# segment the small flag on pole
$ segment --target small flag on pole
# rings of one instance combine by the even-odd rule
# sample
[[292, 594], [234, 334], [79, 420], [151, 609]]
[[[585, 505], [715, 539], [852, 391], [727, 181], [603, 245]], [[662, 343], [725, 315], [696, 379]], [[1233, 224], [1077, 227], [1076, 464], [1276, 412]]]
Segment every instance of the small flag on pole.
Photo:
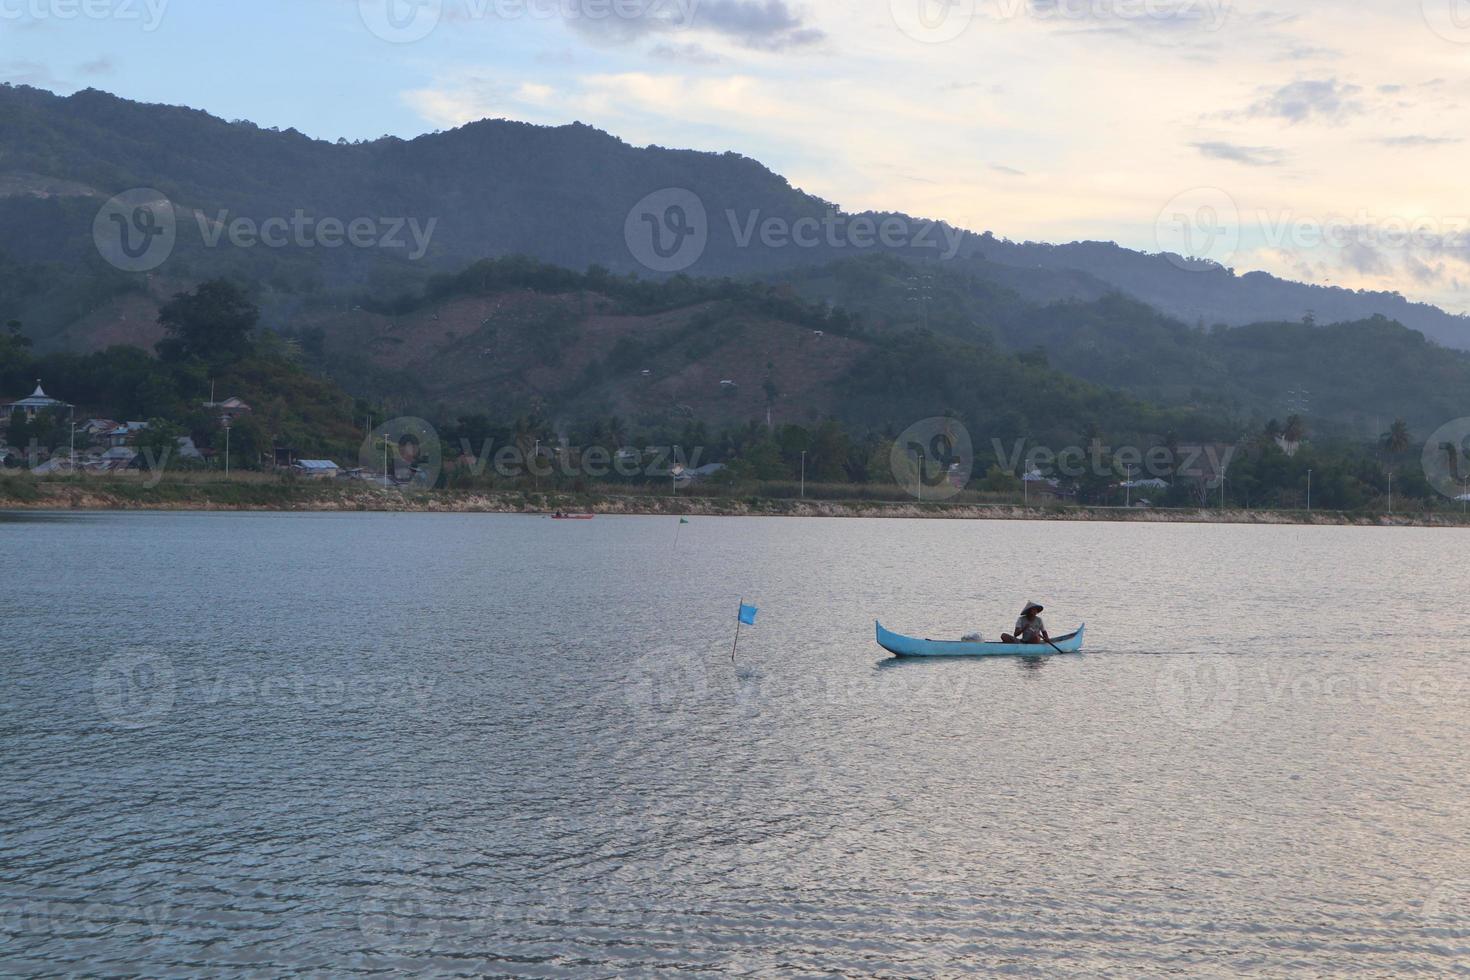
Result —
[[740, 625], [755, 625], [757, 607], [746, 604], [741, 600], [739, 607], [737, 626], [734, 641], [732, 645], [732, 665], [735, 661], [738, 644]]
[[691, 523], [685, 518], [679, 518], [679, 524], [683, 525]]

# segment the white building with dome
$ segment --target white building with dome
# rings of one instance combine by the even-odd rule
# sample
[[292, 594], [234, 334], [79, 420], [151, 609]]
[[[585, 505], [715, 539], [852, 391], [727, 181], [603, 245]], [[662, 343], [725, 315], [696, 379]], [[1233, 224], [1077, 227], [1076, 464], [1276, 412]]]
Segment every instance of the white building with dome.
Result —
[[28, 421], [32, 421], [41, 413], [47, 411], [70, 411], [73, 405], [49, 396], [44, 392], [39, 378], [33, 393], [28, 397], [0, 407], [7, 420], [15, 410], [21, 410]]

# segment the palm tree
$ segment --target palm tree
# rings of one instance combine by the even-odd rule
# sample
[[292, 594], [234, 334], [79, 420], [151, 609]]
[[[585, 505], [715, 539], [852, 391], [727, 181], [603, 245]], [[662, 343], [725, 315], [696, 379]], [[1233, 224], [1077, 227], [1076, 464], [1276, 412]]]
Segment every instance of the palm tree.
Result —
[[1286, 421], [1282, 434], [1283, 438], [1289, 443], [1298, 443], [1302, 441], [1306, 433], [1304, 420], [1298, 415], [1292, 414]]
[[1403, 453], [1412, 444], [1412, 437], [1405, 421], [1401, 418], [1394, 420], [1389, 431], [1382, 436], [1383, 447], [1391, 454], [1396, 455]]

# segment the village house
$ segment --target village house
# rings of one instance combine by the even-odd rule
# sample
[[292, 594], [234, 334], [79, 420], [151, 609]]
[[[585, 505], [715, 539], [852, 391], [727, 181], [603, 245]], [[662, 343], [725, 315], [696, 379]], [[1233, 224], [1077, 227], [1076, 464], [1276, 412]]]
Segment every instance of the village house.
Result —
[[107, 433], [109, 447], [115, 448], [127, 446], [136, 434], [149, 428], [147, 423], [142, 421], [128, 421], [118, 425]]
[[334, 462], [329, 460], [311, 459], [301, 459], [292, 464], [291, 471], [298, 475], [313, 479], [330, 479], [338, 476], [339, 468]]
[[119, 423], [114, 420], [102, 418], [91, 418], [77, 425], [76, 431], [78, 435], [86, 440], [101, 442], [107, 439], [108, 434], [118, 427]]
[[252, 407], [237, 397], [231, 397], [221, 401], [205, 401], [202, 406], [216, 412], [222, 425], [228, 426], [233, 424], [236, 419], [252, 411]]

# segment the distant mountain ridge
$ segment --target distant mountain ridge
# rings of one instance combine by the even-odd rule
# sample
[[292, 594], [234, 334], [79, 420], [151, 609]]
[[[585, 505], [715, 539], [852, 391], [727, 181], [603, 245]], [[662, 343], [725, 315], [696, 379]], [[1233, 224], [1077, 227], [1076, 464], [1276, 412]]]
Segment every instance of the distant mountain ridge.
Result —
[[[1094, 299], [1118, 290], [1187, 323], [1240, 325], [1260, 321], [1297, 321], [1311, 310], [1319, 323], [1392, 318], [1447, 346], [1470, 349], [1470, 320], [1400, 296], [1295, 283], [1262, 273], [1239, 274], [1093, 241], [1058, 245], [1004, 240], [898, 214], [848, 215], [744, 155], [634, 146], [584, 124], [548, 127], [492, 119], [416, 138], [332, 143], [218, 118], [196, 109], [137, 103], [91, 89], [64, 98], [37, 88], [0, 85], [0, 301], [28, 311], [30, 322], [53, 331], [82, 313], [79, 287], [42, 303], [38, 268], [115, 278], [117, 273], [101, 262], [92, 240], [92, 223], [103, 200], [134, 187], [152, 187], [166, 194], [180, 214], [178, 246], [163, 273], [183, 277], [227, 273], [255, 279], [302, 298], [321, 292], [388, 292], [417, 289], [431, 273], [453, 272], [481, 258], [522, 254], [576, 270], [599, 264], [617, 274], [767, 277], [868, 251], [889, 251], [920, 263], [952, 250], [968, 273], [1004, 286], [1033, 302]], [[199, 229], [220, 216], [261, 221], [300, 213], [309, 217], [434, 220], [433, 235], [421, 262], [388, 248], [210, 248]], [[653, 195], [651, 221], [667, 219], [670, 188], [690, 192], [705, 212], [706, 239], [688, 264], [656, 268], [633, 242], [641, 228], [636, 206]], [[864, 223], [880, 229], [886, 219], [904, 230], [895, 242], [853, 245]], [[791, 242], [796, 227], [816, 229], [802, 246]], [[772, 218], [787, 234], [766, 237], [762, 223]], [[836, 223], [844, 236], [836, 244], [822, 230]], [[915, 244], [921, 233], [937, 244]]]

